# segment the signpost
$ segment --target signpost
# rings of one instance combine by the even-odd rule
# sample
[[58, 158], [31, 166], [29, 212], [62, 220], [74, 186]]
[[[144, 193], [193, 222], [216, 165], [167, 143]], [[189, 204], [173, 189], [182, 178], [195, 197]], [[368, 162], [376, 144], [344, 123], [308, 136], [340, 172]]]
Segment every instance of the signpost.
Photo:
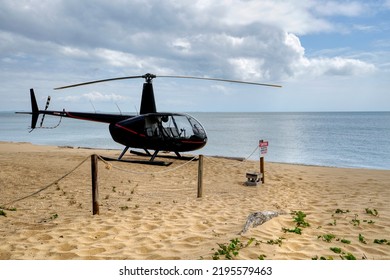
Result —
[[260, 168], [261, 180], [262, 184], [264, 184], [264, 180], [265, 174], [264, 175], [265, 170], [264, 163], [264, 157], [267, 153], [268, 149], [268, 141], [261, 140], [259, 141], [260, 155]]

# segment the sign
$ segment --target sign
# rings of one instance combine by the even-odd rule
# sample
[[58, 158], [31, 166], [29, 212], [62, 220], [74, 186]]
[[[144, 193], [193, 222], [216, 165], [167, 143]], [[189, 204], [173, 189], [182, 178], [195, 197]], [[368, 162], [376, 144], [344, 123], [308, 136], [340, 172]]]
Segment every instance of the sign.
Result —
[[266, 141], [260, 140], [259, 143], [260, 152], [260, 156], [262, 156], [266, 154], [267, 154], [268, 146], [268, 141]]

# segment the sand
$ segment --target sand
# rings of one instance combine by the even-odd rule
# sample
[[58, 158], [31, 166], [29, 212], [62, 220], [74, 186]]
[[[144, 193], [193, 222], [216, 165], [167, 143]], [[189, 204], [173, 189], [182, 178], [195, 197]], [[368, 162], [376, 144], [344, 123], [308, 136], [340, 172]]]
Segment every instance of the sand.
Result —
[[[208, 157], [204, 157], [203, 196], [197, 199], [198, 162], [163, 159], [173, 163], [167, 167], [115, 162], [106, 163], [99, 161], [98, 185], [100, 215], [92, 215], [91, 175], [90, 155], [94, 153], [111, 157], [118, 157], [120, 150], [98, 150], [64, 147], [53, 147], [32, 145], [28, 143], [0, 143], [0, 259], [20, 260], [85, 259], [126, 259], [131, 260], [158, 259], [208, 260], [216, 258], [287, 260], [296, 260], [317, 258], [334, 259], [351, 258], [377, 260], [390, 260], [390, 170], [347, 169], [270, 163], [265, 163], [265, 183], [250, 187], [245, 185], [246, 172], [258, 171], [260, 162]], [[240, 234], [249, 214], [260, 211], [278, 211], [280, 215], [256, 227], [250, 227], [247, 232]], [[220, 248], [231, 243], [239, 244], [235, 256], [232, 251], [218, 252]], [[79, 165], [76, 170], [56, 183], [52, 184]], [[128, 153], [127, 159], [141, 159]], [[302, 214], [301, 224], [293, 220]]]

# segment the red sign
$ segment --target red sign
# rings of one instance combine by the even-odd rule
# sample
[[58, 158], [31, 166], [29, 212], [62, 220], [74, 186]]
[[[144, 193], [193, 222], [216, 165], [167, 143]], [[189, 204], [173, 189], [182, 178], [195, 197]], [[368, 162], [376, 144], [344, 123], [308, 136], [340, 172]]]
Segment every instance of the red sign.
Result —
[[260, 153], [262, 155], [267, 154], [268, 146], [268, 141], [259, 140], [261, 141], [259, 141]]
[[259, 141], [259, 145], [260, 149], [262, 147], [268, 147], [268, 141], [261, 141], [263, 140]]

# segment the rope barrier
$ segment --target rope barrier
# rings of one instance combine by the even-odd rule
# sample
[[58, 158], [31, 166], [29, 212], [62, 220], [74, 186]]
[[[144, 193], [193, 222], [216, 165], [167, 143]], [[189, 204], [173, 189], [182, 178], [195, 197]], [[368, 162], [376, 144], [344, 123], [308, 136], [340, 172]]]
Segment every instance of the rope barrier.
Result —
[[[127, 169], [121, 168], [110, 163], [109, 163], [101, 157], [102, 156], [97, 155], [98, 159], [104, 163], [106, 165], [106, 169], [110, 169], [113, 168], [120, 171], [133, 174], [137, 174], [142, 175], [147, 174], [151, 175], [156, 174], [160, 174], [172, 172], [181, 168], [182, 168], [190, 163], [196, 159], [196, 156], [195, 156], [189, 160], [182, 164], [173, 168], [152, 172], [140, 172], [134, 171]], [[2, 205], [6, 206], [23, 200], [38, 194], [39, 193], [43, 191], [56, 184], [68, 176], [75, 171], [86, 161], [91, 157], [89, 156], [84, 159], [76, 166], [71, 170], [64, 175], [57, 179], [51, 183], [32, 193], [23, 197], [4, 204]], [[241, 164], [246, 161], [257, 151], [259, 147], [257, 146], [250, 155], [241, 162], [237, 164], [233, 164], [232, 166], [236, 166]]]
[[[245, 158], [241, 161], [238, 162], [234, 164], [228, 164], [231, 165], [233, 167], [239, 166], [240, 165], [247, 161], [248, 161], [248, 160], [259, 148], [259, 146], [256, 146], [256, 147], [250, 155]], [[207, 157], [208, 160], [213, 160], [212, 157]]]
[[156, 174], [161, 174], [171, 172], [179, 169], [185, 166], [190, 163], [196, 159], [196, 156], [195, 156], [189, 160], [182, 164], [173, 168], [171, 168], [159, 171], [151, 172], [140, 172], [134, 171], [127, 169], [122, 168], [112, 165], [114, 164], [109, 163], [100, 156], [98, 154], [98, 159], [102, 161], [106, 166], [106, 169], [111, 170], [109, 169], [113, 168], [120, 171], [133, 174], [137, 174], [142, 175], [147, 174], [151, 175]]
[[49, 184], [38, 190], [33, 193], [23, 197], [7, 203], [5, 204], [4, 205], [4, 206], [12, 204], [23, 200], [33, 196], [43, 191], [56, 184], [68, 176], [76, 170], [86, 161], [91, 157], [89, 156], [83, 160], [75, 167], [70, 171], [58, 179]]

